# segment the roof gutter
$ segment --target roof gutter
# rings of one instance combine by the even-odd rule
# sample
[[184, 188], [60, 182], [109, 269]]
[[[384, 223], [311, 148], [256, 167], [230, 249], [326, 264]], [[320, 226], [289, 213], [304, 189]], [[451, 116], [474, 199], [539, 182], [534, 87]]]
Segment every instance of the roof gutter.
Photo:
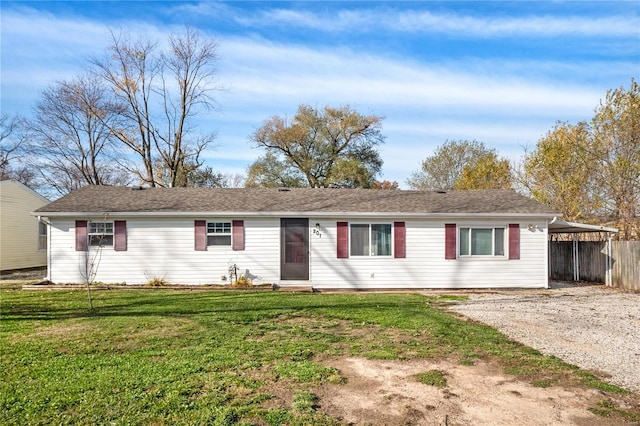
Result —
[[467, 218], [471, 217], [478, 218], [555, 218], [555, 213], [477, 213], [471, 212], [449, 213], [396, 212], [331, 212], [299, 211], [295, 212], [287, 211], [254, 212], [238, 211], [228, 211], [176, 212], [49, 212], [40, 211], [30, 213], [35, 216], [43, 216], [52, 218], [75, 217], [150, 217], [230, 217], [275, 218], [288, 217], [324, 217], [328, 218], [341, 217], [383, 217], [406, 218]]
[[593, 225], [581, 223], [564, 221], [557, 220], [550, 223], [549, 229], [549, 233], [574, 233], [597, 232], [606, 232], [617, 233], [619, 230], [616, 228], [607, 227], [599, 225]]

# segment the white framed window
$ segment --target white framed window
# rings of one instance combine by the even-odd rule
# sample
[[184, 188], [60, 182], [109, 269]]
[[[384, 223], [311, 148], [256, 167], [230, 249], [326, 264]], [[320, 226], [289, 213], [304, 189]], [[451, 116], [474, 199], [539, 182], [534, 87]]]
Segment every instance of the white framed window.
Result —
[[38, 224], [38, 250], [46, 250], [47, 248], [47, 226], [45, 222], [39, 221]]
[[486, 228], [482, 227], [459, 227], [459, 252], [460, 256], [505, 256], [505, 227]]
[[231, 246], [232, 238], [232, 226], [231, 222], [207, 222], [207, 246]]
[[114, 231], [113, 222], [90, 222], [88, 236], [89, 246], [96, 247], [113, 246], [113, 237]]
[[388, 223], [386, 224], [350, 224], [350, 256], [392, 256], [392, 225]]

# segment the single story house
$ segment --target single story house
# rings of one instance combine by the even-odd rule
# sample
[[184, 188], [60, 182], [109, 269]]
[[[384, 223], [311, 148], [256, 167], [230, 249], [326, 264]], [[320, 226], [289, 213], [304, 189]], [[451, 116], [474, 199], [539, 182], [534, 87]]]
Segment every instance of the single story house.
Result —
[[256, 284], [269, 283], [281, 286], [310, 286], [319, 289], [495, 288], [502, 287], [546, 288], [548, 284], [548, 226], [557, 214], [543, 205], [509, 190], [463, 191], [428, 191], [288, 188], [278, 189], [254, 188], [162, 188], [87, 186], [32, 212], [49, 224], [48, 279], [56, 283], [82, 283], [88, 280], [109, 283], [144, 284], [156, 278], [175, 284], [221, 284], [230, 282], [230, 270], [236, 269]]
[[46, 251], [46, 225], [38, 222], [37, 218], [31, 215], [32, 211], [49, 203], [47, 199], [23, 184], [14, 180], [1, 180], [0, 185], [0, 271], [42, 267], [47, 264]]

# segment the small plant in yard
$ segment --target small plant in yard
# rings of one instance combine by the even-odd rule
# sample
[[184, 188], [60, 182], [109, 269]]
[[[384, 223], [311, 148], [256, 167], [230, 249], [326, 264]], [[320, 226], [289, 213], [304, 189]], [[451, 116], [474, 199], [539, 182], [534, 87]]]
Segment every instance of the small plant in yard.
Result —
[[252, 281], [247, 277], [245, 276], [240, 276], [239, 278], [234, 281], [231, 285], [231, 287], [238, 288], [249, 288], [253, 287]]
[[436, 370], [431, 370], [426, 372], [417, 374], [417, 380], [426, 385], [437, 387], [446, 387], [447, 381], [445, 375], [442, 371]]
[[160, 287], [169, 285], [168, 281], [163, 277], [161, 278], [154, 276], [153, 278], [149, 279], [145, 285], [151, 287]]

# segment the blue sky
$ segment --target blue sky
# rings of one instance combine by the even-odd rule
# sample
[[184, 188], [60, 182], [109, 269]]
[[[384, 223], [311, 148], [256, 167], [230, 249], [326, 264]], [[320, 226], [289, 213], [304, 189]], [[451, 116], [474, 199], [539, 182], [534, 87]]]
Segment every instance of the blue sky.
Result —
[[143, 33], [151, 39], [166, 40], [166, 36], [189, 25], [220, 41], [218, 79], [228, 89], [219, 95], [220, 110], [198, 116], [199, 129], [218, 132], [217, 147], [206, 153], [206, 163], [222, 173], [245, 174], [247, 166], [262, 153], [249, 144], [249, 135], [267, 119], [275, 115], [292, 117], [301, 102], [317, 107], [349, 104], [362, 113], [384, 115], [383, 130], [387, 142], [380, 149], [385, 162], [381, 178], [399, 182], [403, 188], [410, 173], [445, 140], [477, 139], [515, 161], [523, 155], [525, 145], [530, 149], [558, 120], [574, 122], [588, 120], [608, 89], [628, 87], [632, 77], [640, 81], [640, 1], [499, 2], [495, 1], [444, 2], [362, 1], [349, 2], [325, 1], [280, 2], [244, 1], [218, 2], [160, 2], [1, 1], [1, 108], [4, 113], [30, 115], [41, 91], [56, 80], [71, 79], [87, 68], [87, 58], [104, 53], [109, 43], [109, 30]]

